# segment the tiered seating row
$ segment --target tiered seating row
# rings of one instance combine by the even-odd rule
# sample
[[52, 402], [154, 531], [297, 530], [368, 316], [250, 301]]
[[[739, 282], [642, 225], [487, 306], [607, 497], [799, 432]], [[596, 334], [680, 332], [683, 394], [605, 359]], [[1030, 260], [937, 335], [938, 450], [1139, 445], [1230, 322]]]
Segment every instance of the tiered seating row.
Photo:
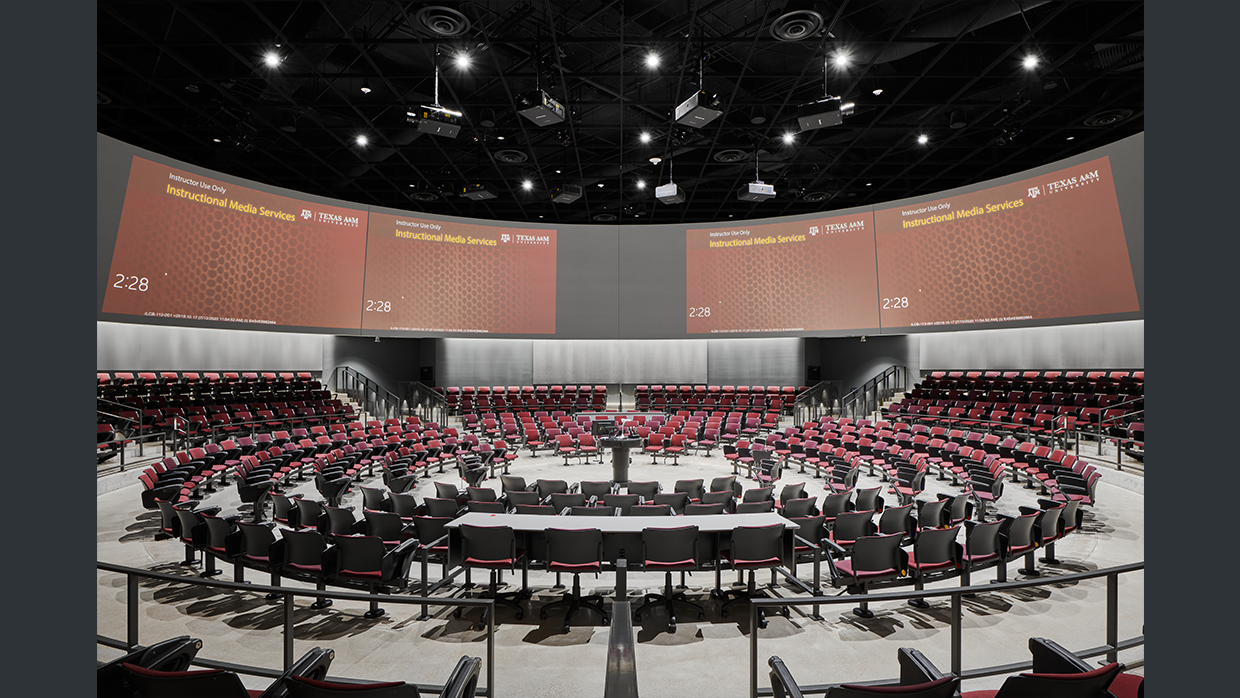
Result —
[[1143, 395], [1144, 370], [1073, 371], [1045, 370], [1041, 371], [934, 371], [922, 380], [918, 387], [924, 390], [1012, 391], [1055, 393], [1131, 395]]
[[808, 388], [789, 386], [751, 386], [699, 385], [639, 385], [634, 389], [638, 410], [674, 410], [682, 408], [701, 408], [709, 410], [719, 409], [732, 412], [767, 411], [790, 415], [797, 395]]
[[600, 410], [606, 407], [608, 399], [608, 389], [606, 385], [528, 386], [460, 386], [435, 388], [445, 399], [452, 415], [488, 412], [501, 412], [513, 410], [551, 410], [555, 409]]

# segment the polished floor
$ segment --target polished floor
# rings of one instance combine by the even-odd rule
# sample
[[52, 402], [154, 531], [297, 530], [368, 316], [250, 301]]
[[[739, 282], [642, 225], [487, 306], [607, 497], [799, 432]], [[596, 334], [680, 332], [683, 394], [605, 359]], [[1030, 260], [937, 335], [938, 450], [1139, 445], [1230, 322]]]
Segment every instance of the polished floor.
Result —
[[[917, 647], [943, 670], [950, 668], [950, 612], [946, 598], [923, 610], [898, 602], [872, 604], [873, 619], [852, 615], [853, 602], [822, 608], [823, 620], [811, 620], [808, 607], [794, 608], [788, 618], [773, 616], [759, 635], [759, 686], [767, 686], [765, 658], [780, 655], [801, 685], [895, 678], [897, 647]], [[320, 612], [308, 608], [309, 600], [297, 601], [295, 654], [316, 646], [335, 649], [332, 676], [441, 684], [460, 655], [485, 656], [485, 632], [474, 631], [470, 616], [456, 620], [448, 609], [419, 622], [417, 606], [386, 605], [387, 615], [371, 620], [362, 617], [366, 604], [340, 601]], [[748, 695], [750, 630], [744, 605], [724, 619], [709, 592], [715, 582], [713, 572], [690, 575], [688, 596], [707, 609], [703, 622], [690, 613], [679, 617], [676, 633], [669, 633], [661, 610], [647, 615], [635, 626], [637, 677], [643, 698]], [[511, 609], [498, 610], [495, 695], [503, 697], [602, 696], [609, 629], [590, 611], [577, 615], [568, 633], [562, 631], [563, 610], [552, 610], [547, 619], [539, 619], [539, 607], [562, 594], [551, 575], [531, 571], [533, 594], [520, 621]], [[1075, 651], [1105, 644], [1106, 587], [1103, 578], [978, 595], [963, 601], [963, 665], [965, 669], [1028, 661], [1027, 638], [1049, 637]], [[202, 657], [276, 669], [282, 658], [281, 605], [258, 594], [239, 594], [169, 583], [144, 583], [140, 592], [140, 639], [143, 644], [185, 633], [203, 640]], [[1043, 578], [1145, 560], [1144, 496], [1142, 476], [1107, 469], [1098, 488], [1099, 503], [1086, 513], [1083, 529], [1058, 542], [1059, 565], [1038, 564]], [[157, 540], [158, 514], [141, 509], [135, 470], [111, 476], [134, 481], [97, 497], [97, 559], [150, 570], [195, 576], [200, 569], [179, 566], [185, 550], [177, 540]], [[732, 469], [717, 451], [710, 456], [685, 456], [674, 467], [634, 454], [631, 479], [660, 481], [668, 491], [676, 479], [729, 475]], [[97, 633], [113, 638], [125, 638], [126, 589], [123, 576], [97, 572]], [[576, 481], [610, 478], [610, 464], [572, 464], [550, 456], [530, 457], [524, 453], [511, 470], [529, 481], [543, 477]], [[1119, 576], [1119, 638], [1141, 636], [1145, 621], [1145, 576], [1142, 571]], [[1016, 515], [1019, 506], [1035, 506], [1036, 492], [1009, 484], [997, 510]], [[662, 574], [629, 574], [627, 592], [631, 602], [662, 587]], [[237, 511], [236, 489], [230, 488], [209, 496], [202, 506], [220, 506], [226, 515]], [[614, 595], [614, 574], [582, 578], [583, 591]], [[808, 493], [822, 497], [823, 481], [786, 469], [780, 483], [807, 482]], [[433, 480], [464, 484], [451, 472], [420, 481], [416, 496], [433, 495]], [[1143, 672], [1144, 647], [1119, 654], [1134, 672]], [[965, 690], [998, 687], [1001, 676], [965, 681]], [[925, 499], [957, 489], [928, 477]], [[452, 583], [441, 594], [464, 597], [474, 592]], [[360, 512], [361, 497], [356, 488], [344, 501]], [[993, 569], [974, 576], [974, 584], [984, 584], [995, 576]], [[786, 584], [768, 593], [791, 597], [797, 591]], [[98, 660], [116, 657], [119, 651], [99, 646]], [[1009, 564], [1009, 580], [1023, 579], [1016, 561]], [[308, 482], [292, 491], [319, 497]], [[246, 579], [265, 584], [264, 576], [249, 570]], [[263, 679], [247, 678], [249, 687], [264, 687]], [[863, 472], [860, 487], [878, 484]], [[802, 565], [798, 576], [808, 581], [812, 570]], [[725, 587], [737, 578], [724, 572]], [[499, 490], [498, 479], [485, 483]]]

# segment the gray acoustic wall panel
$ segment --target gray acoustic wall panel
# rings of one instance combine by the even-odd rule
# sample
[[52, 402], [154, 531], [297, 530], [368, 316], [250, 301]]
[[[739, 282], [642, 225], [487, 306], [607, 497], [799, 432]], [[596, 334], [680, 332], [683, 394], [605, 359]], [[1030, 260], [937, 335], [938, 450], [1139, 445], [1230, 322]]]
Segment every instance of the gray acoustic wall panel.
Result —
[[1067, 369], [1144, 368], [1144, 320], [1033, 328], [1015, 328], [999, 330], [983, 330], [921, 335], [921, 370], [965, 369], [1026, 369], [1030, 370]]
[[535, 384], [632, 383], [705, 383], [707, 378], [708, 344], [706, 340], [533, 340], [534, 380]]
[[733, 339], [705, 340], [708, 346], [707, 379], [708, 384], [785, 385], [801, 386], [804, 382], [805, 362], [805, 341], [801, 338], [757, 338], [753, 339]]
[[466, 339], [447, 338], [434, 340], [437, 366], [436, 371], [436, 384], [444, 386], [477, 385], [525, 385], [533, 383], [532, 366], [532, 340], [518, 339]]
[[214, 370], [323, 371], [323, 345], [332, 337], [323, 335], [294, 333], [213, 329], [97, 322], [97, 369], [103, 371], [162, 370], [210, 371]]

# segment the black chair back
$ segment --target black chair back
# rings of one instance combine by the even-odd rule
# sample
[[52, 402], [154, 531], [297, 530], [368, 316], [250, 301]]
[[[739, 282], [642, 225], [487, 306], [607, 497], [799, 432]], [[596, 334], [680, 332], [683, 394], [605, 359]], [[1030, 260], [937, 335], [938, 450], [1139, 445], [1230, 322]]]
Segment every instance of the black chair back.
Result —
[[722, 503], [691, 503], [685, 506], [683, 514], [687, 516], [692, 515], [704, 515], [723, 514], [725, 505]]
[[645, 528], [642, 532], [642, 552], [643, 568], [649, 571], [696, 569], [698, 562], [698, 550], [699, 530], [698, 526], [684, 526], [675, 528]]
[[788, 518], [799, 518], [813, 515], [817, 512], [816, 503], [817, 501], [815, 497], [803, 497], [785, 501], [780, 514]]
[[766, 513], [774, 510], [774, 500], [763, 500], [752, 502], [742, 502], [736, 505], [734, 513], [740, 514], [745, 513]]
[[690, 479], [688, 480], [678, 480], [674, 486], [673, 491], [686, 493], [690, 499], [698, 500], [700, 501], [705, 493], [705, 489], [703, 485], [704, 479]]
[[594, 507], [586, 506], [575, 506], [571, 508], [570, 515], [575, 516], [616, 516], [617, 508], [613, 506], [603, 505]]
[[634, 494], [606, 494], [603, 498], [604, 505], [616, 507], [622, 516], [629, 515], [631, 508], [637, 504], [639, 499], [638, 495]]
[[736, 476], [729, 476], [719, 477], [712, 479], [709, 491], [712, 492], [718, 492], [722, 491], [731, 492], [733, 491], [733, 485], [735, 484]]

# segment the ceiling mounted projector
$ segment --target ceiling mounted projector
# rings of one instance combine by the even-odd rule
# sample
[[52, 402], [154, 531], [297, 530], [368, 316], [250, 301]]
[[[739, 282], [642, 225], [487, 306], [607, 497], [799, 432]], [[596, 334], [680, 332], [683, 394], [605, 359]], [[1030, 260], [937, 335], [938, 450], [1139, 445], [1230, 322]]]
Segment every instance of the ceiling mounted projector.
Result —
[[564, 106], [548, 95], [544, 90], [536, 89], [535, 91], [520, 94], [515, 97], [518, 108], [518, 113], [530, 120], [540, 127], [559, 123], [564, 121], [566, 112]]
[[766, 184], [759, 180], [750, 183], [740, 188], [737, 195], [739, 200], [754, 202], [760, 202], [775, 197], [775, 191], [773, 185]]
[[717, 95], [708, 93], [704, 91], [699, 91], [692, 95], [686, 100], [676, 107], [674, 114], [674, 119], [677, 123], [694, 128], [702, 128], [722, 114], [722, 102]]
[[461, 127], [461, 113], [439, 108], [422, 106], [416, 110], [407, 110], [407, 120], [415, 125], [418, 132], [427, 133], [452, 138], [456, 137]]
[[565, 184], [556, 187], [553, 191], [552, 201], [559, 203], [571, 203], [582, 197], [583, 192], [581, 185]]
[[685, 200], [684, 192], [674, 183], [670, 183], [656, 187], [655, 198], [665, 204], [674, 204], [683, 203]]
[[479, 201], [497, 198], [497, 195], [489, 190], [484, 184], [472, 184], [464, 186], [460, 194], [464, 197], [472, 200]]
[[844, 116], [852, 115], [854, 103], [841, 103], [841, 97], [829, 97], [828, 98], [799, 106], [797, 120], [802, 132], [841, 124]]

